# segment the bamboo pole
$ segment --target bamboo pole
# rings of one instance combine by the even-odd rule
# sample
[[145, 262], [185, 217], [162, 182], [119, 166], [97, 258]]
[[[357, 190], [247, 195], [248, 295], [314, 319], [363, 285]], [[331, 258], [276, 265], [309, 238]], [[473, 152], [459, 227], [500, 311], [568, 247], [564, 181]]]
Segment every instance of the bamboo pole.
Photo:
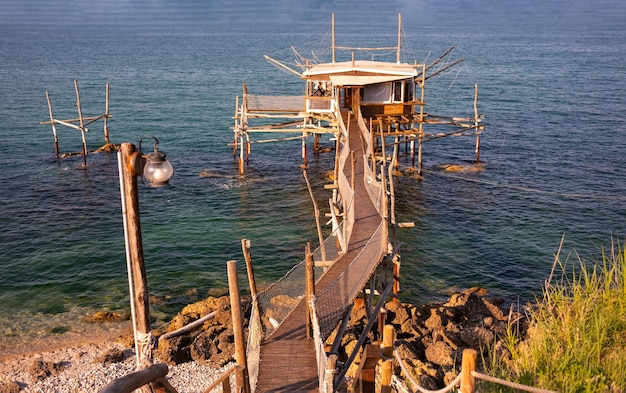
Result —
[[105, 144], [107, 145], [110, 143], [109, 140], [108, 120], [109, 114], [109, 83], [106, 83], [105, 92], [105, 111], [104, 118], [103, 123], [104, 121], [103, 129], [104, 127], [104, 134]]
[[83, 121], [81, 104], [80, 99], [80, 95], [77, 80], [74, 80], [74, 84], [76, 93], [77, 102], [76, 102], [79, 118], [80, 124], [80, 128], [82, 139], [82, 149], [83, 161], [83, 165], [86, 166], [87, 164], [86, 158], [87, 154], [84, 123]]
[[250, 250], [251, 245], [250, 240], [246, 239], [242, 239], [241, 242], [244, 258], [246, 265], [249, 284], [252, 298], [256, 300], [257, 294], [257, 289], [253, 269], [253, 267]]
[[306, 267], [305, 265], [306, 273], [306, 319], [307, 339], [313, 339], [313, 331], [311, 302], [313, 301], [315, 294], [315, 283], [314, 262], [313, 255], [311, 252], [311, 248], [310, 243], [307, 243], [305, 251], [306, 255], [305, 259]]
[[478, 95], [478, 84], [475, 84], [474, 107], [474, 122], [476, 138], [475, 152], [476, 156], [476, 163], [480, 162], [480, 133], [478, 121], [478, 111], [477, 107]]
[[[133, 311], [133, 324], [135, 339], [135, 347], [137, 358], [137, 371], [152, 365], [152, 350], [153, 338], [150, 324], [149, 301], [147, 282], [142, 242], [137, 184], [137, 178], [131, 168], [131, 157], [138, 153], [135, 146], [130, 143], [123, 143], [118, 154], [122, 208], [122, 213], [124, 220], [124, 229], [129, 270], [129, 282], [131, 298], [131, 311]], [[141, 388], [146, 392], [152, 392], [152, 388]]]
[[46, 91], [46, 97], [49, 111], [50, 121], [52, 128], [54, 140], [55, 154], [57, 159], [59, 158], [59, 154], [58, 137], [56, 128], [54, 120], [53, 113], [48, 91]]
[[321, 228], [320, 217], [320, 212], [318, 208], [317, 203], [314, 197], [311, 185], [310, 184], [306, 170], [303, 170], [303, 175], [306, 182], [309, 193], [313, 204], [315, 217], [319, 243], [323, 261], [326, 261], [326, 255], [324, 241], [322, 232]]
[[475, 377], [470, 373], [476, 370], [477, 351], [473, 349], [464, 349], [462, 356], [462, 364], [461, 373], [460, 392], [463, 393], [473, 393], [475, 385]]
[[236, 362], [241, 368], [236, 370], [236, 382], [238, 390], [246, 393], [250, 392], [244, 336], [243, 319], [241, 309], [241, 305], [236, 260], [229, 260], [227, 264], [228, 279], [233, 327], [233, 332], [235, 343], [235, 358]]
[[385, 325], [384, 328], [382, 348], [381, 349], [383, 360], [381, 371], [381, 393], [391, 393], [391, 384], [393, 373], [393, 346], [395, 339], [395, 328], [391, 325]]

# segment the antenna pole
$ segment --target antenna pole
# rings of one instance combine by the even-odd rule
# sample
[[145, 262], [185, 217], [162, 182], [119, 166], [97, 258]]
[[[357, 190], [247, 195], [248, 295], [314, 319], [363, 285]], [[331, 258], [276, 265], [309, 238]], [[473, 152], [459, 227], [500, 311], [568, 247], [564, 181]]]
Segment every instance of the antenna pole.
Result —
[[398, 15], [398, 32], [397, 51], [397, 58], [396, 60], [398, 64], [401, 62], [401, 41], [402, 21], [402, 15], [400, 12]]
[[335, 15], [333, 12], [331, 20], [332, 41], [331, 45], [332, 53], [332, 63], [335, 63], [336, 59], [335, 50]]

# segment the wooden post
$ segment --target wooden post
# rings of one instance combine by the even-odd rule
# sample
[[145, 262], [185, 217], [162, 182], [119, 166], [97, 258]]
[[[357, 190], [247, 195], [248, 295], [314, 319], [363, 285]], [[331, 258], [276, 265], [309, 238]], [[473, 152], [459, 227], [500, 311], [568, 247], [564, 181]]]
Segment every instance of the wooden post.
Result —
[[319, 241], [320, 245], [320, 249], [322, 256], [322, 260], [326, 262], [326, 256], [325, 249], [324, 240], [321, 228], [320, 217], [320, 213], [315, 199], [313, 193], [312, 188], [310, 184], [306, 170], [303, 170], [303, 175], [305, 179], [310, 196], [313, 204], [314, 210]]
[[243, 255], [244, 255], [244, 259], [246, 263], [248, 279], [252, 298], [255, 299], [257, 296], [257, 289], [254, 275], [253, 268], [250, 251], [250, 240], [246, 239], [241, 240]]
[[232, 318], [233, 326], [233, 332], [235, 343], [235, 359], [237, 363], [241, 368], [236, 371], [236, 383], [239, 390], [243, 389], [243, 392], [249, 393], [250, 391], [248, 376], [247, 363], [245, 347], [243, 321], [241, 309], [241, 304], [239, 292], [239, 287], [236, 260], [231, 260], [227, 262], [227, 267]]
[[79, 117], [81, 136], [82, 134], [82, 145], [83, 165], [86, 166], [87, 164], [86, 160], [87, 152], [85, 134], [85, 130], [80, 99], [80, 95], [78, 87], [77, 80], [74, 80], [74, 84], [76, 93], [77, 101], [76, 103]]
[[[133, 315], [133, 324], [135, 336], [135, 347], [137, 359], [137, 371], [152, 365], [152, 354], [153, 338], [150, 324], [149, 301], [147, 282], [142, 242], [137, 184], [137, 178], [131, 166], [131, 158], [134, 154], [138, 154], [136, 147], [130, 143], [123, 143], [118, 154], [118, 159], [122, 210], [129, 275], [129, 282], [131, 298], [131, 308]], [[148, 392], [153, 391], [149, 387]]]
[[335, 43], [335, 15], [336, 14], [332, 13], [331, 22], [331, 36], [332, 40], [331, 44], [332, 56], [332, 63], [336, 63], [336, 53], [335, 48], [336, 50]]
[[382, 348], [381, 348], [383, 360], [381, 370], [381, 393], [391, 393], [391, 384], [393, 373], [393, 346], [395, 339], [395, 331], [393, 325], [385, 325], [384, 330]]
[[478, 121], [478, 111], [477, 107], [478, 93], [478, 84], [475, 84], [474, 108], [474, 122], [476, 138], [475, 152], [476, 156], [476, 163], [480, 162], [480, 135]]
[[307, 243], [305, 251], [306, 255], [305, 259], [306, 263], [305, 270], [306, 268], [306, 295], [305, 299], [306, 303], [306, 318], [307, 338], [309, 339], [313, 338], [312, 325], [312, 311], [310, 303], [313, 299], [315, 295], [315, 285], [314, 262], [313, 255], [311, 252], [311, 248], [310, 243]]
[[355, 188], [355, 182], [356, 166], [357, 158], [356, 160], [355, 152], [353, 151], [351, 151], [351, 188], [354, 192]]
[[[400, 291], [400, 264], [401, 264], [399, 255], [396, 255], [396, 258], [392, 261], [393, 265], [393, 293], [397, 295]], [[399, 302], [399, 298], [395, 297], [393, 299], [394, 302]]]
[[326, 393], [330, 393], [334, 392], [334, 380], [337, 373], [337, 369], [336, 365], [338, 357], [338, 355], [333, 353], [328, 356], [327, 364], [325, 371], [325, 377]]
[[104, 134], [105, 144], [107, 145], [110, 143], [109, 138], [108, 122], [109, 112], [109, 83], [106, 83], [105, 92], [105, 111], [103, 123], [104, 123]]
[[424, 134], [423, 130], [424, 120], [424, 106], [425, 94], [426, 66], [424, 63], [422, 66], [422, 80], [419, 85], [421, 90], [420, 106], [419, 123], [418, 146], [418, 175], [422, 176], [422, 160], [423, 138]]
[[49, 111], [50, 120], [52, 128], [54, 140], [55, 154], [57, 159], [59, 158], [59, 154], [58, 139], [56, 128], [54, 120], [53, 113], [48, 91], [46, 91], [46, 97], [48, 105]]
[[462, 356], [462, 364], [461, 373], [460, 392], [463, 393], [473, 393], [475, 385], [475, 377], [471, 375], [471, 372], [476, 370], [477, 351], [473, 349], [464, 349]]

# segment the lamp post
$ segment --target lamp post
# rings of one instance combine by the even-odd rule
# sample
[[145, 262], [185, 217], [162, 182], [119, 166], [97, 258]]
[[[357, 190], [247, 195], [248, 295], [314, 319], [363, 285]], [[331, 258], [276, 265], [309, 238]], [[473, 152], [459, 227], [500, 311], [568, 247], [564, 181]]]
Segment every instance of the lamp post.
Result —
[[[129, 282], [130, 299], [137, 361], [137, 371], [149, 367], [152, 363], [152, 349], [154, 340], [150, 324], [149, 301], [139, 213], [139, 206], [137, 185], [138, 185], [137, 177], [142, 174], [148, 165], [140, 153], [132, 143], [122, 143], [118, 154], [118, 164], [122, 212], [124, 226], [125, 244]], [[138, 391], [152, 392], [152, 388], [147, 385]], [[165, 184], [170, 178], [160, 177], [160, 183]], [[155, 144], [155, 153], [157, 150], [158, 140]], [[168, 172], [173, 175], [173, 168]]]

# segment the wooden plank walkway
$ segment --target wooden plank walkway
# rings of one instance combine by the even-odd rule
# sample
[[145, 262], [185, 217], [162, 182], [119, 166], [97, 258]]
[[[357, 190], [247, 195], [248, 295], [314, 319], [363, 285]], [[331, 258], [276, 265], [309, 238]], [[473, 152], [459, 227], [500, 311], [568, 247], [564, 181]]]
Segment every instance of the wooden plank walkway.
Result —
[[[295, 309], [274, 333], [271, 337], [262, 343], [257, 387], [256, 392], [318, 392], [318, 378], [314, 340], [306, 338], [306, 303], [302, 300]], [[350, 149], [355, 152], [356, 161], [355, 186], [355, 222], [347, 253], [334, 264], [316, 285], [316, 293], [321, 293], [342, 273], [355, 258], [373, 235], [380, 223], [381, 219], [370, 199], [365, 188], [363, 177], [363, 154], [359, 126], [356, 120], [352, 119], [349, 126], [350, 133], [349, 142]], [[351, 171], [349, 166], [345, 170], [346, 176], [350, 181]]]

